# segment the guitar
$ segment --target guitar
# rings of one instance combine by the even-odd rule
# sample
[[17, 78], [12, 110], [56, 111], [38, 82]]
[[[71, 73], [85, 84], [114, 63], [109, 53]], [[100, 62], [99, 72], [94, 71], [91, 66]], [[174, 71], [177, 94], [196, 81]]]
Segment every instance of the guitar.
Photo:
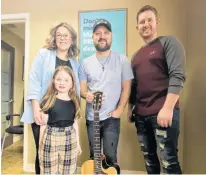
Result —
[[108, 165], [107, 161], [105, 156], [101, 154], [101, 148], [100, 129], [99, 110], [100, 110], [102, 103], [102, 97], [103, 93], [98, 91], [94, 93], [93, 110], [94, 108], [94, 122], [93, 126], [94, 134], [94, 160], [88, 160], [84, 162], [81, 168], [81, 174], [120, 174], [120, 167], [117, 165], [119, 164]]

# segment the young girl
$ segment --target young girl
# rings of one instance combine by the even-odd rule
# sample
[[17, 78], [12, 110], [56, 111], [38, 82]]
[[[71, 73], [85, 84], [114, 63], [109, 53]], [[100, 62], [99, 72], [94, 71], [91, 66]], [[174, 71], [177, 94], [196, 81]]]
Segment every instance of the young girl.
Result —
[[81, 117], [80, 104], [79, 99], [77, 95], [74, 75], [71, 69], [67, 66], [59, 66], [56, 70], [53, 76], [53, 79], [47, 91], [42, 100], [41, 105], [42, 110], [45, 114], [46, 125], [42, 125], [40, 128], [39, 157], [41, 174], [74, 174], [76, 169], [77, 163], [77, 155], [81, 153], [81, 150], [79, 142], [79, 136], [77, 119]]

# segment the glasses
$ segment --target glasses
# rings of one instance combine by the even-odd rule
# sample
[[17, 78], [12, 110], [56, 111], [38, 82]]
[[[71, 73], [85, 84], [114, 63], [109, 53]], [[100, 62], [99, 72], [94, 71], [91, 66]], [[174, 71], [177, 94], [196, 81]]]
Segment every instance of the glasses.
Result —
[[63, 37], [65, 39], [71, 39], [72, 38], [69, 34], [65, 34], [57, 33], [56, 36], [57, 39], [61, 39]]

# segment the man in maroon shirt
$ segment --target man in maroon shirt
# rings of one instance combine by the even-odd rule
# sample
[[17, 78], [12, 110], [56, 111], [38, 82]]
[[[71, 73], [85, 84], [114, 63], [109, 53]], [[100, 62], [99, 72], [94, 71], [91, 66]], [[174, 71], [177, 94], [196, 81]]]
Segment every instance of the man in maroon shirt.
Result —
[[184, 49], [180, 42], [174, 36], [157, 36], [157, 26], [159, 23], [157, 10], [154, 7], [147, 5], [142, 7], [137, 14], [137, 29], [145, 44], [133, 56], [132, 61], [132, 65], [134, 76], [132, 87], [128, 112], [128, 118], [130, 122], [132, 118], [132, 109], [133, 111], [135, 124], [137, 129], [137, 133], [141, 148], [144, 155], [145, 163], [148, 174], [160, 174], [160, 163], [157, 154], [157, 146], [160, 151], [160, 155], [164, 173], [169, 174], [182, 174], [178, 159], [179, 116], [180, 114], [178, 100], [185, 81], [185, 54]]

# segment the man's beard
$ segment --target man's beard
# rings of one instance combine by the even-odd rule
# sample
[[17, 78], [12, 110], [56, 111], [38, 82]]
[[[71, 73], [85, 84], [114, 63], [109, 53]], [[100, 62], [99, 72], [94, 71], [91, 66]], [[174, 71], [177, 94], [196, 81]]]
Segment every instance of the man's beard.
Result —
[[[110, 50], [111, 46], [111, 44], [108, 44], [107, 41], [104, 47], [101, 47], [99, 43], [95, 44], [94, 45], [97, 51], [100, 52], [104, 52], [108, 50]], [[100, 41], [101, 40], [97, 41], [100, 42]]]

